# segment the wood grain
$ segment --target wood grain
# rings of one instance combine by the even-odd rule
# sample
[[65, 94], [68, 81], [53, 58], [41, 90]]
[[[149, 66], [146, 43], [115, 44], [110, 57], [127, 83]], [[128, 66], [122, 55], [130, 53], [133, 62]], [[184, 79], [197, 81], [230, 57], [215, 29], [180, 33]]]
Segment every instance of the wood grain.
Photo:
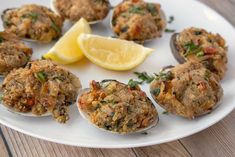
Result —
[[3, 137], [4, 139], [2, 132], [0, 134], [0, 156], [3, 157], [7, 157], [8, 155], [7, 147], [6, 146], [4, 142], [4, 141]]
[[1, 127], [6, 138], [13, 155], [19, 157], [44, 157], [42, 156], [49, 157], [95, 157], [93, 156], [102, 157], [142, 157], [151, 156], [159, 157], [165, 155], [163, 156], [176, 157], [188, 157], [190, 156], [182, 145], [177, 141], [165, 144], [158, 145], [150, 147], [131, 149], [102, 149], [82, 148], [63, 145], [45, 141], [28, 136], [3, 126]]
[[176, 141], [174, 142], [172, 142], [164, 144], [152, 146], [140, 148], [135, 148], [134, 150], [137, 156], [140, 157], [173, 157], [189, 157], [191, 156], [189, 152], [188, 153], [186, 149], [182, 149], [184, 148], [181, 144], [180, 142]]
[[224, 157], [222, 156], [230, 157], [234, 157], [235, 155], [235, 127], [234, 123], [235, 119], [235, 111], [233, 111], [229, 116], [219, 123], [202, 132], [181, 140], [181, 141], [187, 149], [193, 156], [200, 157]]
[[[28, 136], [15, 131], [4, 126], [1, 126], [3, 134], [9, 147], [11, 153], [13, 157], [97, 157], [164, 157], [191, 157], [189, 156], [198, 157], [235, 157], [235, 110], [226, 118], [219, 123], [199, 133], [189, 137], [176, 141], [164, 144], [147, 147], [138, 148], [130, 149], [99, 149], [85, 148], [73, 147], [54, 143], [45, 141]], [[235, 0], [199, 0], [212, 8], [216, 10], [231, 22], [235, 27]], [[0, 157], [5, 157], [9, 156], [6, 145], [3, 140], [2, 136], [0, 136]]]

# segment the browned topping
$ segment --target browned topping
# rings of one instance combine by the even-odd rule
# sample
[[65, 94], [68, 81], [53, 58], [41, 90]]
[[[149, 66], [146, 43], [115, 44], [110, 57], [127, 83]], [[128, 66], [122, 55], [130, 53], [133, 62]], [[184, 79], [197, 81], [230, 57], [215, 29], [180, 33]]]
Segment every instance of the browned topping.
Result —
[[90, 116], [90, 120], [96, 125], [101, 128], [103, 128], [107, 130], [116, 132], [123, 133], [133, 132], [146, 127], [150, 126], [153, 122], [157, 120], [157, 112], [151, 101], [147, 97], [145, 93], [138, 88], [140, 87], [132, 88], [122, 83], [115, 81], [109, 81], [105, 83], [100, 83], [92, 81], [90, 85], [90, 91], [82, 95], [79, 100], [79, 104], [82, 110]]
[[151, 3], [147, 3], [141, 0], [127, 0], [118, 5], [114, 10], [112, 22], [114, 32], [122, 39], [133, 40], [141, 41], [154, 38], [156, 37], [160, 37], [165, 27], [166, 23], [162, 18], [161, 11], [161, 7], [159, 4]]
[[[151, 92], [154, 99], [167, 111], [171, 113], [185, 117], [190, 118], [190, 119], [195, 117], [209, 112], [219, 104], [217, 104], [223, 95], [223, 91], [215, 74], [212, 73], [202, 66], [204, 65], [197, 62], [187, 62], [186, 64], [179, 65], [167, 72], [161, 72], [156, 78], [151, 85]], [[165, 77], [168, 72], [169, 73], [171, 77]], [[159, 77], [163, 75], [164, 77]]]
[[38, 61], [29, 62], [25, 68], [21, 68], [13, 71], [6, 77], [2, 85], [3, 95], [3, 104], [14, 109], [19, 112], [31, 112], [36, 115], [41, 115], [48, 111], [48, 112], [52, 112], [52, 116], [53, 116], [55, 120], [61, 123], [65, 123], [69, 119], [68, 112], [68, 106], [75, 102], [78, 90], [81, 87], [79, 79], [76, 76], [62, 68], [47, 60], [36, 60]]
[[0, 32], [0, 75], [4, 75], [10, 72], [12, 69], [22, 67], [27, 64], [27, 63], [30, 59], [32, 54], [32, 49], [28, 47], [22, 42], [13, 34], [8, 32]]
[[79, 20], [82, 17], [86, 19], [86, 20], [90, 22], [104, 19], [107, 15], [109, 11], [109, 1], [107, 0], [56, 0], [54, 4], [57, 9], [61, 15], [65, 18], [75, 22]]
[[25, 5], [20, 8], [14, 9], [10, 9], [5, 11], [3, 17], [4, 27], [9, 31], [15, 34], [21, 38], [26, 38], [40, 41], [41, 42], [49, 42], [60, 37], [61, 35], [61, 31], [63, 24], [63, 19], [59, 16], [46, 7], [33, 4], [29, 4], [31, 5]]
[[219, 75], [220, 79], [222, 79], [225, 75], [225, 73], [227, 69], [227, 49], [225, 41], [219, 34], [214, 34], [210, 33], [203, 29], [195, 28], [191, 27], [193, 28], [186, 29], [179, 34], [176, 39], [176, 44], [177, 48], [182, 56], [187, 60], [192, 61], [198, 61], [202, 63], [207, 68], [214, 73], [218, 75]]

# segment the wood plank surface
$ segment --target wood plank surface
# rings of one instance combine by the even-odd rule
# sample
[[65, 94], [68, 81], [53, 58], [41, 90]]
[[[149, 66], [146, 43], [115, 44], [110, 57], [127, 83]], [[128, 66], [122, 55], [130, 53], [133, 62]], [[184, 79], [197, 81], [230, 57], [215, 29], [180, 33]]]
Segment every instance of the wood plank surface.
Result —
[[183, 146], [177, 141], [165, 144], [157, 145], [150, 147], [131, 149], [102, 149], [82, 148], [63, 145], [45, 141], [28, 136], [18, 132], [6, 127], [2, 126], [2, 131], [6, 139], [13, 156], [22, 157], [79, 157], [95, 157], [93, 156], [102, 157], [145, 157], [150, 156], [148, 157], [154, 156], [158, 157], [162, 156], [177, 157], [188, 157], [190, 156]]
[[[138, 148], [130, 149], [102, 149], [82, 148], [63, 145], [45, 141], [28, 136], [13, 130], [1, 125], [2, 133], [0, 137], [0, 157], [45, 157], [114, 157], [191, 157], [189, 156], [198, 157], [235, 157], [235, 111], [223, 120], [217, 124], [201, 132], [189, 137], [176, 141], [164, 144], [147, 147]], [[199, 0], [212, 8], [216, 10], [231, 22], [235, 27], [235, 0]]]
[[7, 146], [6, 142], [4, 138], [4, 134], [3, 136], [1, 129], [0, 132], [0, 156], [4, 156], [2, 157], [8, 156], [8, 151], [11, 151], [6, 149], [8, 148], [5, 146]]
[[181, 140], [182, 144], [185, 146], [192, 156], [199, 157], [224, 157], [222, 156], [231, 157], [235, 157], [235, 124], [234, 126], [235, 118], [235, 112], [234, 110], [231, 114], [222, 121], [206, 130], [202, 132], [189, 137], [185, 138]]

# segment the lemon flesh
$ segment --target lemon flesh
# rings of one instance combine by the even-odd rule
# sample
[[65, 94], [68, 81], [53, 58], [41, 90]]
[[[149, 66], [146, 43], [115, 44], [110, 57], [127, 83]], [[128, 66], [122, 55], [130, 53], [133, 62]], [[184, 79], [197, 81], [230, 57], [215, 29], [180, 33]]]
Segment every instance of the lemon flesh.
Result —
[[85, 56], [92, 62], [97, 65], [110, 70], [114, 70], [121, 71], [133, 69], [135, 67], [141, 64], [154, 50], [135, 43], [131, 41], [122, 40], [109, 37], [104, 37], [96, 35], [82, 33], [78, 38], [78, 44], [82, 51]]
[[69, 29], [60, 40], [50, 49], [48, 53], [43, 55], [43, 57], [47, 59], [51, 59], [61, 64], [70, 64], [79, 61], [83, 56], [83, 54], [80, 48], [77, 43], [77, 39], [80, 34], [83, 33], [91, 33], [91, 29], [88, 23], [85, 19], [81, 18], [77, 23], [72, 26], [70, 30]]

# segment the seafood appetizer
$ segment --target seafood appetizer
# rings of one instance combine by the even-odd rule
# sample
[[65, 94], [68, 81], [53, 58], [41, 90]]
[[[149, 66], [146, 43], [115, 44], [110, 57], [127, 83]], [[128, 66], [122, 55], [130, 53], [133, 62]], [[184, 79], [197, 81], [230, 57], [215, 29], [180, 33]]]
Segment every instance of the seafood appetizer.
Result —
[[223, 89], [219, 83], [219, 79], [214, 75], [216, 75], [204, 67], [201, 63], [197, 62], [187, 62], [177, 66], [167, 71], [167, 70], [162, 71], [156, 76], [155, 80], [151, 83], [150, 90], [152, 96], [156, 102], [168, 112], [174, 114], [185, 117], [191, 119], [195, 118], [195, 117], [209, 113], [218, 106], [221, 99], [223, 95]]
[[28, 47], [22, 42], [19, 40], [17, 36], [11, 33], [5, 32], [0, 32], [0, 75], [5, 75], [15, 68], [19, 68], [25, 66], [30, 59], [32, 54], [32, 49]]
[[172, 36], [171, 43], [171, 48], [173, 53], [175, 57], [180, 63], [184, 63], [186, 61], [198, 61], [201, 63], [208, 69], [212, 72], [216, 74], [222, 79], [224, 78], [227, 68], [227, 51], [228, 51], [225, 40], [218, 34], [214, 34], [210, 33], [205, 30], [204, 29], [191, 27], [191, 28], [186, 29], [179, 33], [177, 33]]
[[164, 30], [166, 26], [166, 20], [165, 15], [161, 9], [161, 8], [160, 4], [154, 3], [149, 3], [145, 2], [142, 0], [126, 0], [121, 3], [116, 7], [115, 8], [113, 12], [111, 25], [114, 32], [119, 38], [128, 40], [139, 41], [144, 41], [159, 37], [161, 37]]
[[54, 119], [60, 123], [65, 123], [69, 119], [68, 110], [68, 106], [74, 103], [76, 99], [78, 92], [81, 86], [79, 79], [74, 75], [63, 68], [55, 64], [48, 60], [37, 60], [28, 63], [25, 68], [15, 69], [10, 72], [6, 77], [3, 82], [1, 89], [3, 94], [2, 97], [2, 104], [7, 107], [11, 111], [22, 115], [29, 116], [26, 114], [32, 114], [37, 116], [52, 115]]
[[101, 129], [114, 133], [124, 134], [138, 132], [142, 132], [153, 127], [157, 124], [158, 120], [158, 115], [157, 111], [155, 107], [151, 101], [146, 95], [139, 87], [138, 85], [134, 86], [129, 86], [115, 80], [105, 80], [101, 82], [92, 81], [90, 84], [90, 89], [85, 90], [81, 95], [78, 100], [78, 107], [81, 115], [95, 126]]
[[2, 16], [3, 23], [6, 30], [15, 34], [19, 37], [22, 38], [34, 41], [37, 41], [46, 43], [50, 42], [55, 39], [58, 39], [61, 35], [63, 23], [63, 19], [58, 15], [53, 12], [49, 9], [43, 6], [41, 6], [34, 4], [28, 4], [30, 5], [25, 5], [19, 8], [6, 9], [3, 13]]
[[75, 22], [81, 19], [82, 17], [87, 20], [90, 24], [98, 22], [102, 20], [108, 15], [110, 6], [109, 0], [52, 0], [52, 9], [56, 11], [59, 14], [66, 19], [71, 20], [69, 21]]

